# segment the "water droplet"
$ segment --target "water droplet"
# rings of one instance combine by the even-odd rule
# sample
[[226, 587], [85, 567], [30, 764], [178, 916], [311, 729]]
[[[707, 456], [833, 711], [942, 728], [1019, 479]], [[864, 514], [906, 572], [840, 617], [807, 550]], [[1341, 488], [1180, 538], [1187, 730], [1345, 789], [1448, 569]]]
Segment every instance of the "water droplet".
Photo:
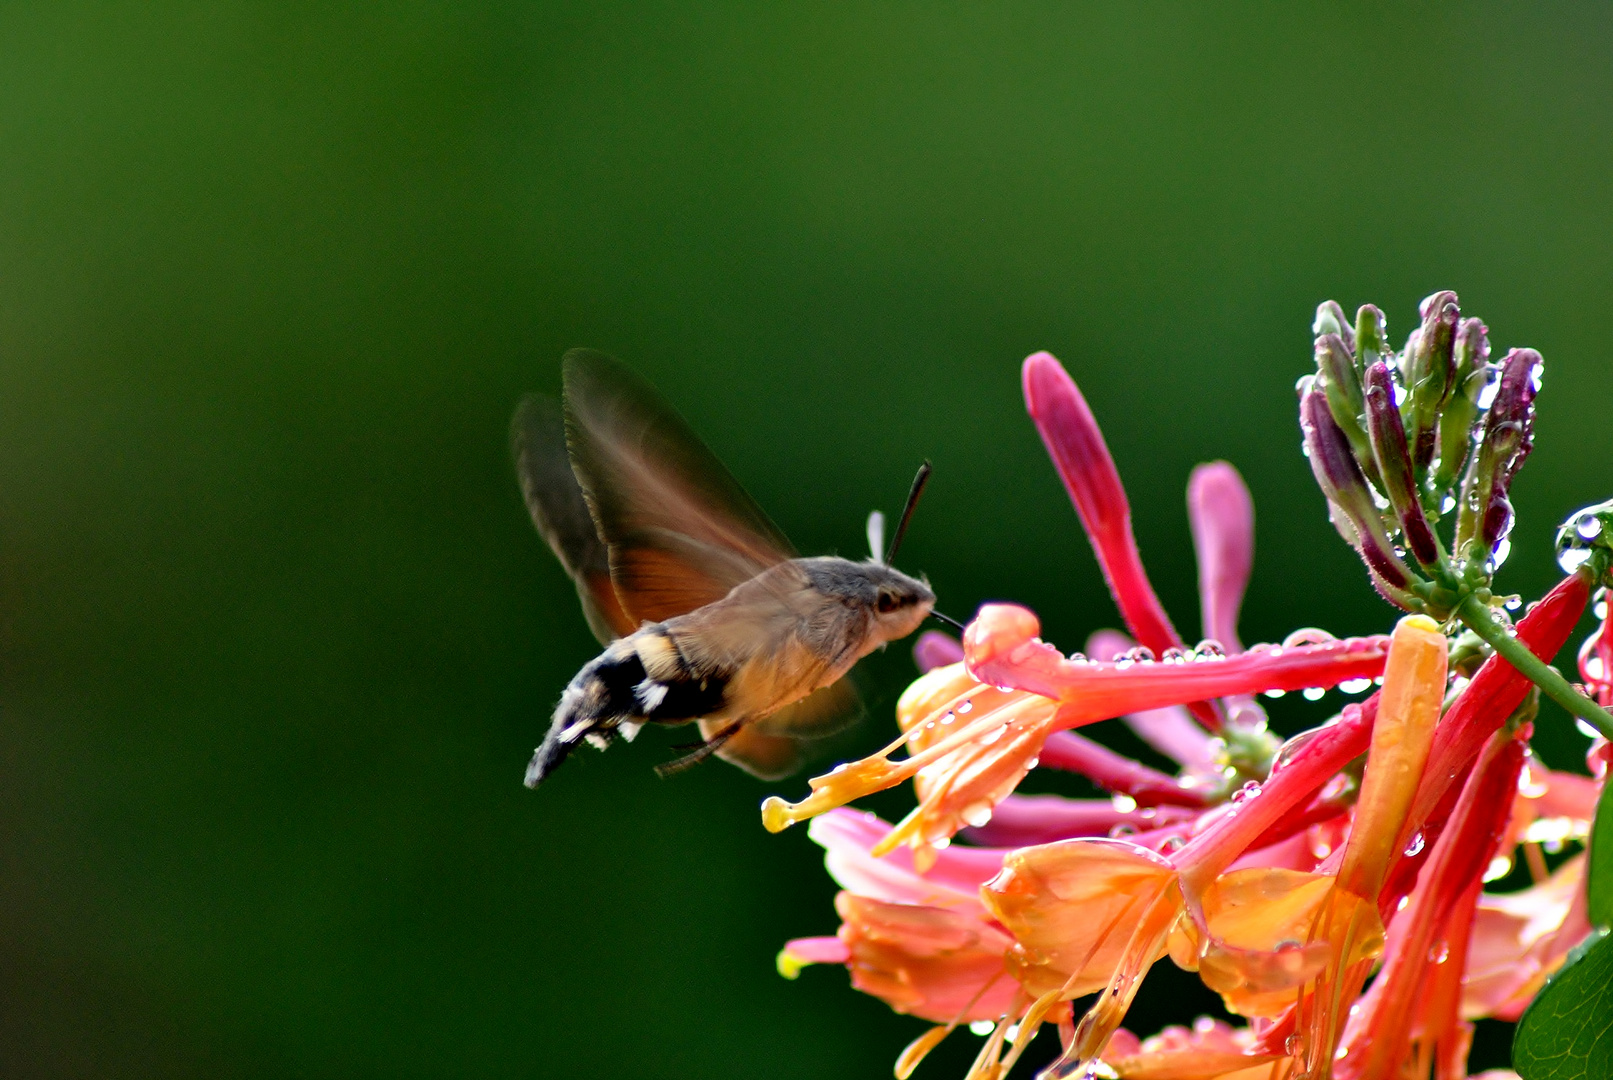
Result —
[[1223, 645], [1215, 639], [1203, 639], [1193, 649], [1195, 659], [1202, 660], [1224, 659], [1226, 655]]
[[1108, 837], [1116, 839], [1120, 839], [1136, 835], [1138, 830], [1132, 825], [1128, 823], [1119, 823], [1112, 827], [1108, 832]]
[[1576, 718], [1575, 724], [1580, 733], [1586, 737], [1594, 740], [1600, 736], [1599, 730], [1582, 719]]
[[1279, 689], [1273, 689], [1263, 692], [1263, 696], [1272, 699], [1280, 699], [1286, 695], [1286, 691]]
[[1212, 1033], [1216, 1028], [1216, 1023], [1214, 1019], [1206, 1015], [1202, 1015], [1194, 1020], [1192, 1027], [1195, 1032], [1202, 1035]]
[[1306, 700], [1313, 701], [1319, 700], [1325, 695], [1326, 689], [1323, 687], [1309, 687], [1302, 690], [1302, 695]]
[[1413, 834], [1404, 852], [1405, 856], [1412, 857], [1418, 855], [1423, 851], [1426, 841], [1423, 832], [1419, 830]]
[[1027, 770], [1032, 770], [1038, 767], [1040, 763], [1038, 757], [1032, 757], [1026, 765]]
[[989, 745], [1000, 739], [1007, 730], [1006, 726], [1002, 726], [994, 729], [979, 736], [979, 742], [984, 745]]
[[940, 722], [943, 725], [951, 725], [956, 719], [954, 712], [949, 712], [944, 714]]
[[1176, 835], [1172, 835], [1164, 838], [1158, 846], [1159, 850], [1164, 853], [1172, 853], [1181, 849], [1186, 843], [1185, 839]]
[[1077, 664], [1085, 664], [1090, 661], [1082, 652], [1072, 652], [1069, 656], [1069, 662]]
[[1346, 693], [1353, 694], [1362, 692], [1368, 689], [1371, 685], [1371, 680], [1368, 678], [1356, 678], [1342, 681], [1337, 688]]
[[1280, 645], [1284, 648], [1298, 647], [1307, 645], [1332, 643], [1337, 640], [1335, 636], [1323, 629], [1312, 627], [1296, 629], [1287, 636]]
[[1522, 607], [1521, 596], [1513, 595], [1506, 598], [1503, 602], [1504, 608], [1508, 611], [1515, 611]]
[[1440, 511], [1442, 515], [1448, 514], [1456, 508], [1456, 500], [1452, 495], [1448, 494], [1442, 498], [1440, 505]]
[[1174, 664], [1186, 662], [1187, 658], [1187, 654], [1185, 650], [1179, 647], [1169, 647], [1161, 655], [1161, 662]]
[[947, 849], [951, 843], [951, 838], [947, 836], [940, 836], [930, 841], [930, 845], [938, 851]]
[[1291, 1057], [1297, 1056], [1301, 1047], [1301, 1041], [1298, 1034], [1290, 1034], [1284, 1042], [1284, 1050], [1285, 1054]]
[[972, 711], [974, 704], [972, 700], [965, 700], [956, 707], [957, 714], [966, 714]]
[[1112, 807], [1118, 812], [1125, 813], [1129, 813], [1133, 811], [1137, 808], [1137, 804], [1134, 798], [1126, 794], [1121, 793], [1117, 793], [1111, 796]]
[[1588, 562], [1592, 555], [1592, 550], [1585, 548], [1579, 548], [1565, 547], [1558, 552], [1557, 561], [1563, 573], [1568, 574], [1574, 573]]
[[1448, 942], [1442, 940], [1435, 943], [1429, 952], [1428, 957], [1429, 962], [1433, 964], [1441, 964], [1446, 962], [1449, 957], [1450, 950]]
[[976, 1036], [984, 1037], [990, 1035], [995, 1029], [995, 1022], [988, 1020], [977, 1020], [970, 1023], [968, 1026], [969, 1031]]
[[1607, 618], [1608, 606], [1606, 599], [1602, 599], [1594, 606], [1593, 611], [1594, 617], [1600, 620], [1604, 620]]
[[1511, 872], [1512, 862], [1510, 858], [1503, 855], [1492, 859], [1483, 876], [1483, 882], [1491, 882], [1505, 877]]
[[1152, 650], [1144, 646], [1136, 646], [1121, 655], [1125, 658], [1138, 663], [1151, 663], [1155, 661], [1155, 655]]
[[994, 808], [991, 802], [987, 800], [982, 800], [965, 807], [960, 815], [965, 823], [971, 827], [981, 827], [989, 823], [992, 817]]
[[1488, 381], [1481, 390], [1477, 401], [1478, 407], [1482, 410], [1487, 410], [1492, 406], [1499, 389], [1499, 383], [1496, 370], [1493, 365], [1487, 372]]
[[1135, 666], [1135, 661], [1124, 655], [1117, 658], [1113, 663], [1113, 667], [1117, 670], [1125, 670]]
[[1582, 513], [1576, 522], [1575, 531], [1579, 537], [1586, 541], [1592, 541], [1598, 538], [1604, 529], [1599, 517], [1590, 513]]
[[[1511, 540], [1504, 535], [1496, 545], [1492, 559], [1492, 566], [1497, 569], [1505, 563], [1510, 554], [1511, 548]], [[1508, 520], [1510, 526], [1510, 514]]]

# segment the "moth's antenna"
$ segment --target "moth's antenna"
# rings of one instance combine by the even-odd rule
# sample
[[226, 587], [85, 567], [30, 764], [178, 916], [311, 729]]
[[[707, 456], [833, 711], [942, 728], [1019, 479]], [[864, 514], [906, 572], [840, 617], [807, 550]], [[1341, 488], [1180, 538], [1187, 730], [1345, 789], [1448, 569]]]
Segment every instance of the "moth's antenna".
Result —
[[655, 771], [661, 778], [666, 778], [686, 770], [709, 758], [740, 730], [743, 720], [733, 722], [714, 734], [709, 740], [697, 745], [693, 751], [671, 761], [656, 766]]
[[932, 609], [929, 615], [963, 633], [966, 629], [965, 625], [950, 617]]
[[866, 526], [866, 533], [869, 546], [870, 558], [874, 560], [880, 559], [885, 546], [885, 517], [881, 511], [875, 510], [869, 513]]
[[911, 486], [897, 529], [883, 561], [887, 565], [891, 565], [903, 540], [913, 513], [933, 470], [930, 461], [925, 460], [920, 467]]

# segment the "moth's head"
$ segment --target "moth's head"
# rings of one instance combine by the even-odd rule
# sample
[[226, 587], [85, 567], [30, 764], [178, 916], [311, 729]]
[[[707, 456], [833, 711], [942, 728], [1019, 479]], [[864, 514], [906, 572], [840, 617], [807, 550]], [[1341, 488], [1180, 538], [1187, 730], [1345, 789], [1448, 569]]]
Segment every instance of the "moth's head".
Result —
[[932, 610], [936, 597], [926, 582], [909, 576], [881, 562], [873, 561], [857, 562], [836, 558], [801, 560], [811, 565], [807, 572], [817, 590], [846, 604], [864, 611], [869, 615], [871, 645], [902, 638], [915, 631]]

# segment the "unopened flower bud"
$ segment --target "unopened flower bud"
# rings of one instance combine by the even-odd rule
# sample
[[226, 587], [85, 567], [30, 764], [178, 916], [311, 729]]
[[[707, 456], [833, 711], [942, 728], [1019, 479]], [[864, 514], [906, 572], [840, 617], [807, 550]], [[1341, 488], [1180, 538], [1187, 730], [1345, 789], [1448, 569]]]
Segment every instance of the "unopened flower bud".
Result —
[[1502, 362], [1498, 389], [1485, 421], [1484, 432], [1465, 479], [1457, 530], [1457, 551], [1468, 541], [1476, 541], [1484, 553], [1489, 553], [1511, 528], [1512, 510], [1508, 495], [1511, 481], [1532, 450], [1533, 402], [1539, 387], [1543, 362], [1537, 350], [1513, 349]]
[[1330, 300], [1319, 305], [1313, 324], [1313, 335], [1319, 338], [1327, 334], [1335, 334], [1339, 336], [1347, 350], [1354, 351], [1354, 334], [1352, 325], [1348, 322], [1341, 306], [1335, 301]]
[[1343, 537], [1354, 546], [1372, 571], [1393, 589], [1404, 589], [1412, 579], [1410, 571], [1394, 554], [1379, 513], [1345, 435], [1334, 421], [1323, 391], [1315, 387], [1313, 377], [1300, 380], [1300, 419], [1306, 452], [1318, 483], [1329, 500], [1332, 520]]
[[1401, 358], [1401, 371], [1406, 393], [1401, 409], [1414, 469], [1419, 477], [1425, 474], [1434, 457], [1437, 425], [1441, 408], [1452, 388], [1454, 339], [1459, 316], [1456, 293], [1444, 291], [1426, 297], [1420, 306], [1422, 325], [1411, 337]]
[[1364, 391], [1365, 407], [1372, 447], [1383, 483], [1384, 490], [1400, 521], [1408, 549], [1419, 563], [1426, 567], [1438, 566], [1439, 560], [1438, 546], [1426, 519], [1421, 503], [1400, 411], [1396, 407], [1391, 374], [1387, 363], [1380, 361], [1367, 368]]
[[1432, 495], [1437, 499], [1452, 487], [1466, 462], [1473, 440], [1472, 426], [1478, 414], [1480, 397], [1493, 373], [1489, 360], [1488, 330], [1478, 318], [1465, 318], [1459, 323], [1453, 353], [1452, 388], [1439, 420], [1440, 448], [1438, 465], [1429, 486]]
[[1357, 371], [1364, 372], [1369, 366], [1391, 353], [1387, 341], [1387, 333], [1385, 317], [1375, 305], [1367, 304], [1358, 309], [1355, 330], [1355, 356]]
[[[1315, 356], [1318, 368], [1316, 383], [1324, 391], [1333, 418], [1350, 442], [1353, 452], [1369, 479], [1376, 482], [1376, 471], [1372, 464], [1371, 448], [1363, 422], [1364, 408], [1360, 378], [1344, 340], [1336, 330], [1320, 334], [1315, 341]], [[1318, 326], [1324, 322], [1319, 312]]]

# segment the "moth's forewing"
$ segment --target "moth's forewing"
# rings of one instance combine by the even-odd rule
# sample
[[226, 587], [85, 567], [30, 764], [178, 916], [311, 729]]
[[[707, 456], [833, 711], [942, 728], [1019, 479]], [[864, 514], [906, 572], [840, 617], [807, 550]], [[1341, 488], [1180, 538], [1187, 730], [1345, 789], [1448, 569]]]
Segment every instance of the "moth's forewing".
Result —
[[522, 493], [535, 526], [575, 583], [586, 620], [602, 644], [632, 632], [636, 625], [623, 609], [610, 577], [608, 550], [602, 541], [570, 462], [562, 413], [558, 402], [532, 394], [520, 402], [512, 419], [511, 444]]
[[608, 552], [612, 579], [627, 614], [635, 620], [657, 621], [683, 614], [723, 597], [735, 586], [794, 554], [786, 538], [689, 426], [647, 381], [609, 355], [578, 348], [564, 356], [565, 422], [572, 466]]

